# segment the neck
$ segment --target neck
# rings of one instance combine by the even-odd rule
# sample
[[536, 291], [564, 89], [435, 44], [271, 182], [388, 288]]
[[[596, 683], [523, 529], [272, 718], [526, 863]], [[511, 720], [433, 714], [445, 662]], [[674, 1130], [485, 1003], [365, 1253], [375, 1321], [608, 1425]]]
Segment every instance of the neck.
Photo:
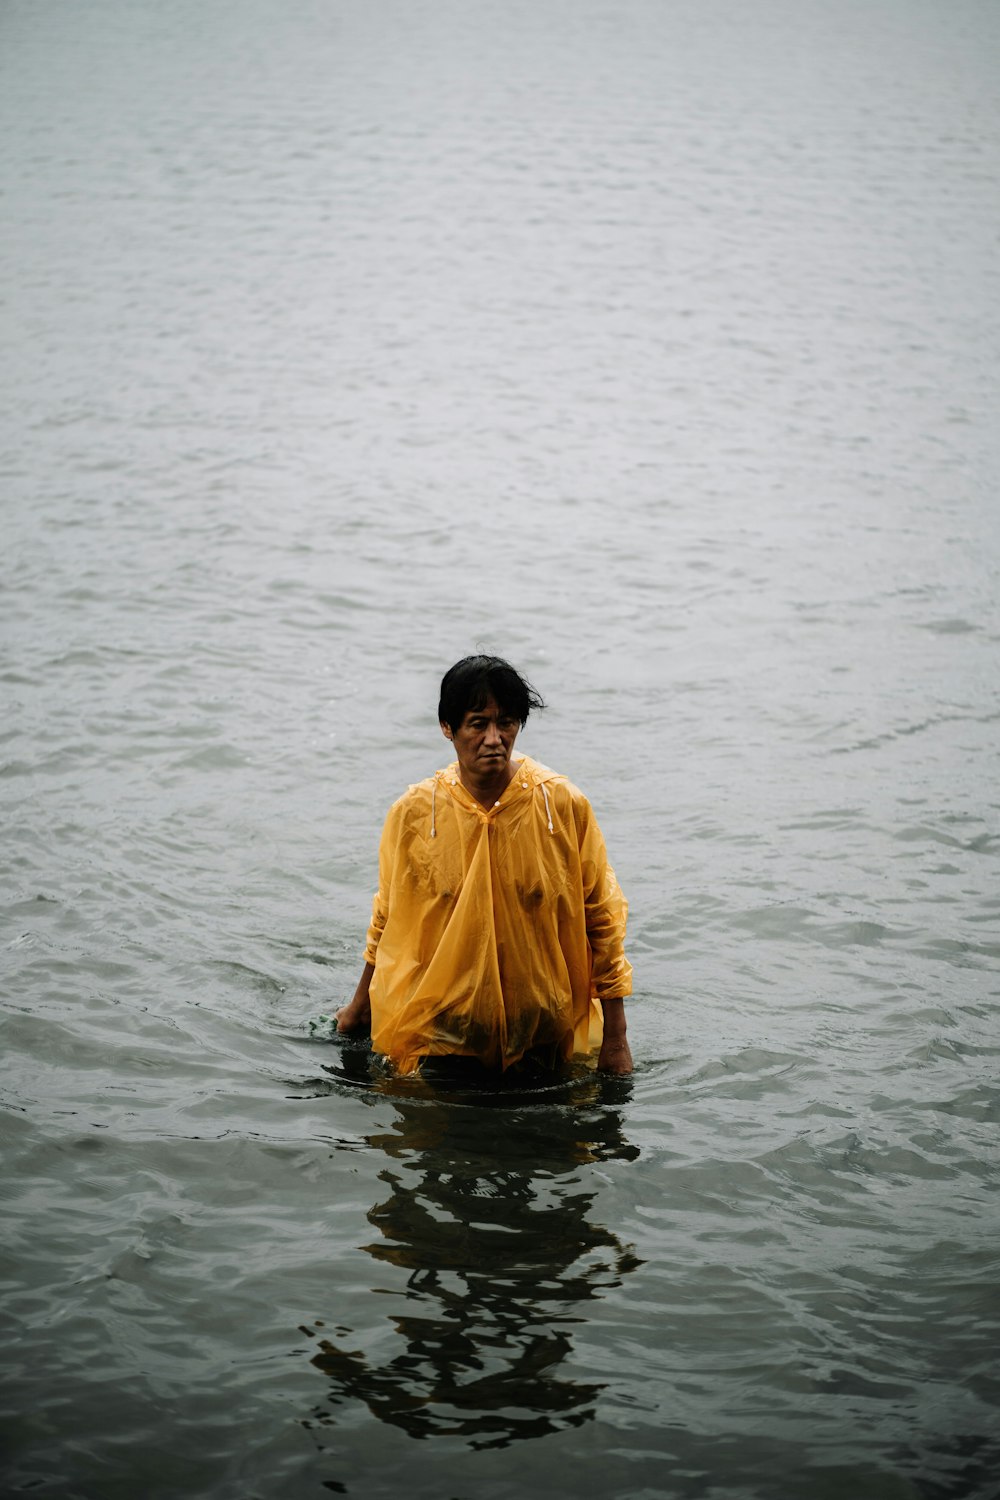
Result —
[[466, 772], [464, 768], [459, 767], [459, 775], [462, 785], [483, 807], [490, 807], [498, 800], [513, 778], [515, 768], [512, 760], [508, 761], [501, 769], [488, 777], [477, 778]]

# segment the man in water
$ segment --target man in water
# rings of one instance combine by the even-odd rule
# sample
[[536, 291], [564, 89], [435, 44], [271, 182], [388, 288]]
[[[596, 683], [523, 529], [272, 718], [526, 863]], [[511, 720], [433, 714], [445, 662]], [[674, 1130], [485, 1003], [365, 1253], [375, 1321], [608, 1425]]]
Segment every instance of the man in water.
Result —
[[379, 884], [367, 937], [364, 971], [352, 1000], [336, 1014], [339, 1033], [371, 1027], [373, 1050], [390, 1058], [400, 1072], [414, 1072], [427, 1057], [472, 1057], [489, 1069], [504, 1069], [526, 1058], [553, 1067], [574, 1057], [597, 1055], [598, 1067], [619, 1075], [632, 1072], [623, 1001], [631, 992], [631, 968], [623, 953], [627, 903], [607, 858], [604, 841], [587, 798], [563, 776], [512, 750], [531, 708], [545, 707], [537, 692], [503, 659], [482, 655], [464, 658], [447, 672], [441, 684], [439, 722], [457, 757], [450, 766], [410, 788], [389, 810], [379, 846]]

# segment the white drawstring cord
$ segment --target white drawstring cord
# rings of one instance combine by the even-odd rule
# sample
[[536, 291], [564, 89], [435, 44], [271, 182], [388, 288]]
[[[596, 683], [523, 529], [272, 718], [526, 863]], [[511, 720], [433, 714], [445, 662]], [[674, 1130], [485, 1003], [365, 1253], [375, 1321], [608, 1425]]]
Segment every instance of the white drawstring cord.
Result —
[[546, 787], [542, 782], [541, 788], [545, 805], [548, 827], [550, 834], [554, 833], [550, 807]]

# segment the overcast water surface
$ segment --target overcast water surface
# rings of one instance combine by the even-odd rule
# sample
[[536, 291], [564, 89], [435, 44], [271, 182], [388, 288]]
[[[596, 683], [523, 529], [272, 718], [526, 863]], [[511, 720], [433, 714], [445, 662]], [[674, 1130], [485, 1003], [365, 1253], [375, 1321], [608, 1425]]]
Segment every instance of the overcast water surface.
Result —
[[[0, 672], [4, 1492], [71, 1500], [304, 1500], [310, 1496], [674, 1500], [984, 1500], [998, 1493], [999, 782], [1000, 9], [990, 0], [371, 0], [5, 1], [0, 18], [2, 660]], [[478, 646], [511, 656], [550, 701], [521, 744], [587, 790], [630, 902], [632, 1079], [581, 1072], [548, 1088], [457, 1092], [379, 1076], [362, 1045], [332, 1041], [327, 1017], [355, 987], [385, 808], [447, 758], [434, 716], [441, 671]]]

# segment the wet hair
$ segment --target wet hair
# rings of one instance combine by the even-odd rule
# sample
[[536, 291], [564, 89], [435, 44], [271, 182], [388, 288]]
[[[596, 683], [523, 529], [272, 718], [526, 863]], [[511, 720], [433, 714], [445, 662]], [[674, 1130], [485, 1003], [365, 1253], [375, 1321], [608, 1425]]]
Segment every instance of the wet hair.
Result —
[[454, 731], [460, 727], [467, 713], [483, 708], [490, 697], [494, 699], [499, 709], [524, 724], [527, 720], [531, 708], [543, 709], [545, 704], [539, 693], [504, 659], [487, 655], [475, 655], [464, 658], [451, 667], [442, 680], [438, 710], [438, 719]]

